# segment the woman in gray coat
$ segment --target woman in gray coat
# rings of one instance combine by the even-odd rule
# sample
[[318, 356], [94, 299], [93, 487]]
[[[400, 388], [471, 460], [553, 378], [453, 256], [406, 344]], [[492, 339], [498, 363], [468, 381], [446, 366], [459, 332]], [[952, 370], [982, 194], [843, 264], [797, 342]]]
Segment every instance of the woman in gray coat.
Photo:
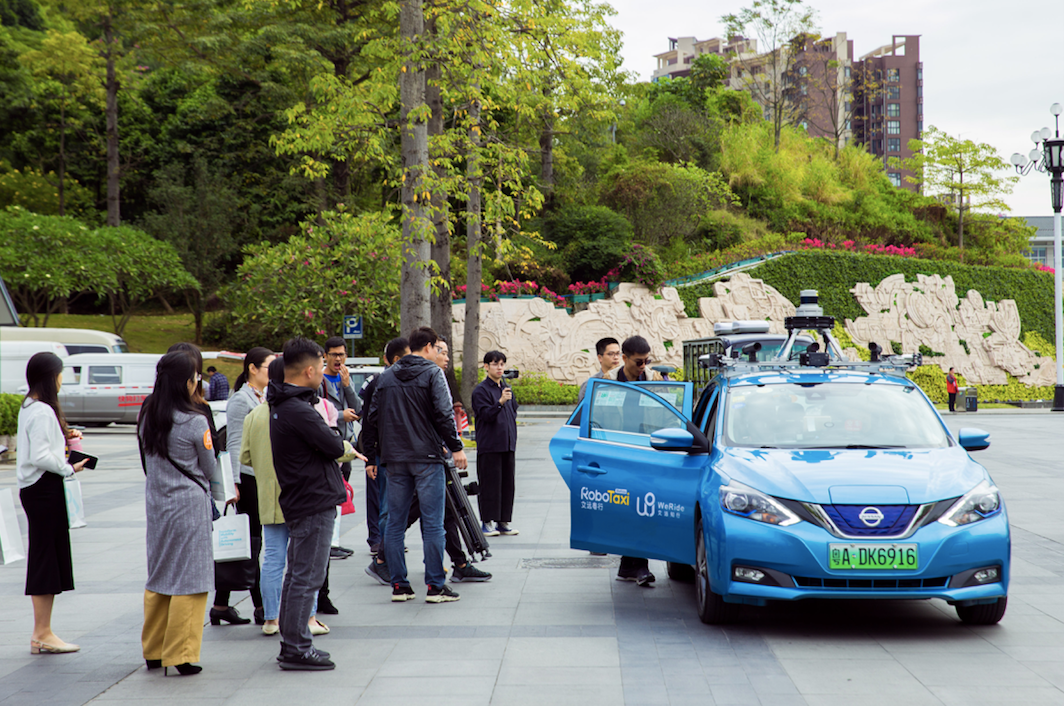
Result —
[[159, 362], [153, 393], [144, 402], [138, 424], [138, 435], [146, 479], [145, 495], [146, 501], [148, 577], [145, 593], [145, 620], [142, 636], [143, 653], [149, 669], [174, 666], [180, 675], [198, 674], [203, 668], [191, 663], [199, 661], [204, 616], [209, 592], [213, 588], [214, 566], [211, 539], [212, 528], [209, 483], [215, 467], [215, 459], [208, 421], [192, 403], [192, 393], [201, 380], [194, 362], [185, 352], [167, 353]]

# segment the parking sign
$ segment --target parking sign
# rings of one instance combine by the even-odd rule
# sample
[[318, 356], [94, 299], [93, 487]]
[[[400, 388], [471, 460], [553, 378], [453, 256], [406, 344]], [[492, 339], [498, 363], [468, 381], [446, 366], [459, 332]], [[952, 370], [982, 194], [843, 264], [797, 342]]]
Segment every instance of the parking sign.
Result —
[[345, 315], [343, 318], [343, 337], [347, 339], [363, 339], [363, 317], [354, 315]]

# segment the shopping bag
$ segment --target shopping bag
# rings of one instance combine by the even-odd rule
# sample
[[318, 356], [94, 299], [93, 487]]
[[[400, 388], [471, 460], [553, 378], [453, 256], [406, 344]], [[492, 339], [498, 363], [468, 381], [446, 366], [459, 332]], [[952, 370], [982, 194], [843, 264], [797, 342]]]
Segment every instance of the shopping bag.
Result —
[[258, 570], [258, 557], [261, 551], [261, 537], [251, 537], [253, 558], [252, 559], [215, 563], [215, 590], [220, 591], [238, 591], [249, 590], [254, 587]]
[[8, 564], [26, 558], [24, 547], [16, 513], [12, 490], [8, 488], [0, 489], [0, 564]]
[[85, 513], [82, 496], [80, 481], [76, 476], [72, 475], [64, 478], [64, 490], [66, 501], [69, 528], [74, 529], [86, 526]]
[[348, 499], [340, 506], [341, 510], [341, 515], [346, 515], [356, 513], [356, 508], [353, 501], [354, 493], [353, 489], [348, 480], [342, 479], [345, 490]]
[[236, 491], [232, 467], [229, 452], [221, 452], [216, 461], [216, 468], [210, 483], [212, 496], [217, 502], [228, 503], [236, 498]]
[[213, 527], [212, 539], [213, 553], [215, 562], [225, 562], [247, 560], [252, 556], [251, 538], [249, 516], [245, 514], [237, 514], [231, 515], [223, 514], [223, 516], [214, 522]]

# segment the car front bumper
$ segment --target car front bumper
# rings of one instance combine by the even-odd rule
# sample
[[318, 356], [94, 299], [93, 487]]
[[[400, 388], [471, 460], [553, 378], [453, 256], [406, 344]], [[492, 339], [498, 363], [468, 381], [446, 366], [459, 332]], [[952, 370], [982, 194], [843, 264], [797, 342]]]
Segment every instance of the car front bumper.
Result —
[[[839, 539], [820, 527], [804, 522], [788, 527], [776, 527], [721, 512], [707, 534], [712, 590], [729, 602], [761, 604], [769, 600], [832, 599], [915, 599], [938, 598], [963, 605], [992, 601], [1007, 594], [1010, 558], [1010, 538], [1006, 513], [1002, 512], [995, 516], [963, 527], [951, 527], [934, 521], [906, 539]], [[842, 543], [871, 544], [914, 544], [918, 546], [919, 564], [916, 570], [841, 570], [829, 568], [829, 545]], [[997, 581], [973, 585], [972, 572], [989, 567], [998, 568]], [[763, 572], [766, 577], [760, 582], [735, 579], [735, 567], [746, 567]], [[722, 535], [714, 542], [714, 534]]]

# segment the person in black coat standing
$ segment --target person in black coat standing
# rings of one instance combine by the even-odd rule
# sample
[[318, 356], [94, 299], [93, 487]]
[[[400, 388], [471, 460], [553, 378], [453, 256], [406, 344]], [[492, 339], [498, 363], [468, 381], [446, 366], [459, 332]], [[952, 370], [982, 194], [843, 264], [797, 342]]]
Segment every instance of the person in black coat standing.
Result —
[[347, 500], [337, 459], [345, 454], [344, 442], [333, 428], [329, 427], [313, 406], [318, 400], [316, 392], [322, 384], [324, 365], [321, 347], [303, 337], [288, 340], [284, 347], [285, 379], [283, 384], [270, 383], [266, 400], [271, 404], [270, 425], [271, 447], [277, 479], [281, 489], [279, 501], [289, 533], [286, 574], [283, 585], [279, 619], [281, 637], [280, 668], [288, 670], [326, 670], [336, 667], [327, 655], [315, 649], [308, 624], [316, 595], [324, 582], [337, 506]]
[[[404, 539], [411, 502], [416, 491], [420, 503], [425, 559], [426, 602], [433, 603], [457, 601], [460, 596], [445, 585], [446, 574], [443, 567], [445, 486], [444, 446], [451, 450], [457, 468], [466, 469], [467, 461], [454, 421], [452, 402], [443, 373], [436, 362], [438, 336], [430, 327], [420, 327], [408, 337], [411, 352], [381, 374], [366, 418], [363, 437], [366, 455], [386, 466], [388, 475], [388, 517], [383, 546], [391, 576], [392, 601], [401, 602], [416, 598], [408, 580], [404, 552]], [[376, 479], [375, 465], [367, 465], [367, 475]]]
[[483, 362], [488, 376], [472, 392], [472, 406], [476, 428], [477, 452], [477, 471], [480, 488], [478, 498], [484, 536], [517, 535], [519, 530], [511, 526], [515, 488], [515, 456], [517, 432], [516, 417], [518, 406], [510, 388], [502, 379], [507, 356], [495, 349], [485, 354]]

